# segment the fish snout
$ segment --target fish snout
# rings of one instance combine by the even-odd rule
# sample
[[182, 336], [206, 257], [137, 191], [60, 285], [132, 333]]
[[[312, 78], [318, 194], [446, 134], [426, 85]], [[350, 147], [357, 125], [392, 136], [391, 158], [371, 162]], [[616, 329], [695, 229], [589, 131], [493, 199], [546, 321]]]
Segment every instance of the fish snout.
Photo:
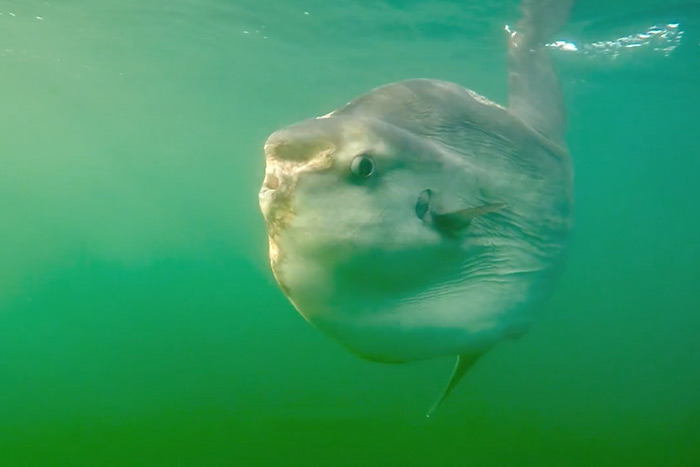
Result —
[[260, 206], [269, 228], [274, 226], [277, 230], [288, 223], [292, 216], [294, 195], [299, 180], [307, 174], [329, 169], [333, 164], [332, 156], [337, 146], [327, 138], [324, 126], [314, 122], [304, 122], [275, 132], [265, 142], [264, 149], [266, 164], [265, 174], [259, 194], [259, 200]]

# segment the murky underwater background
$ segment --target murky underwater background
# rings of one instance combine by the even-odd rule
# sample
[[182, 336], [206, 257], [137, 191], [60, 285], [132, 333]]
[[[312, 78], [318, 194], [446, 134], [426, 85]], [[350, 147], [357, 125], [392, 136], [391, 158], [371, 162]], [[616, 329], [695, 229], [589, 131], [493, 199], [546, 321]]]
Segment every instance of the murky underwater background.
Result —
[[700, 3], [693, 1], [581, 1], [553, 48], [569, 107], [569, 144], [576, 168], [576, 229], [567, 268], [555, 295], [530, 333], [521, 340], [503, 344], [481, 360], [434, 420], [423, 417], [452, 370], [452, 358], [393, 366], [361, 361], [304, 322], [278, 289], [267, 266], [265, 229], [256, 202], [264, 164], [261, 143], [277, 127], [327, 112], [377, 85], [416, 76], [453, 80], [502, 103], [507, 102], [504, 27], [518, 19], [518, 1], [281, 0], [67, 1], [0, 0], [0, 465], [615, 465], [700, 465], [700, 111]]

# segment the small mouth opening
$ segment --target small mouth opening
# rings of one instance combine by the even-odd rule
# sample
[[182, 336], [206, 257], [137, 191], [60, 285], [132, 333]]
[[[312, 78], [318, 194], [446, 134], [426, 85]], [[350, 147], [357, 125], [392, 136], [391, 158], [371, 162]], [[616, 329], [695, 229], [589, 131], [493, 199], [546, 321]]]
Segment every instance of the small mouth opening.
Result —
[[279, 185], [279, 181], [278, 177], [273, 174], [266, 174], [265, 178], [263, 182], [263, 186], [271, 190], [275, 190], [278, 189]]

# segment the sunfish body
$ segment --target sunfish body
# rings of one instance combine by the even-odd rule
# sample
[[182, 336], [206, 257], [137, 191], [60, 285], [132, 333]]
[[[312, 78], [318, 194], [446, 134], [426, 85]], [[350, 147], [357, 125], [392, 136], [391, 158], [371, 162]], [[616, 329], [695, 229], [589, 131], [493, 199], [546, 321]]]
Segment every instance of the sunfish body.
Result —
[[530, 326], [533, 314], [550, 292], [571, 226], [572, 198], [572, 165], [564, 142], [566, 119], [558, 83], [545, 48], [545, 41], [565, 22], [572, 2], [565, 0], [523, 1], [523, 17], [509, 36], [509, 108], [504, 108], [457, 84], [433, 80], [410, 80], [379, 87], [329, 114], [284, 128], [271, 135], [265, 144], [266, 174], [258, 199], [268, 228], [270, 264], [280, 287], [304, 318], [357, 354], [376, 361], [399, 362], [449, 355], [458, 356], [458, 364], [438, 404], [479, 356], [504, 339], [521, 336]]

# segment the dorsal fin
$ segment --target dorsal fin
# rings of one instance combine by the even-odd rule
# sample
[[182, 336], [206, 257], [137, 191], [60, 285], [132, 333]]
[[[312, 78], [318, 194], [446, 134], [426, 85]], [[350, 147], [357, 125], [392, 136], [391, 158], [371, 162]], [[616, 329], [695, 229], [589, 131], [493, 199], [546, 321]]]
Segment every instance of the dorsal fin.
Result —
[[565, 107], [558, 79], [553, 67], [545, 44], [563, 25], [567, 20], [574, 0], [522, 0], [522, 16], [515, 27], [515, 31], [508, 30], [509, 35], [508, 54], [509, 84], [509, 110], [528, 125], [559, 145], [565, 148], [566, 116]]

